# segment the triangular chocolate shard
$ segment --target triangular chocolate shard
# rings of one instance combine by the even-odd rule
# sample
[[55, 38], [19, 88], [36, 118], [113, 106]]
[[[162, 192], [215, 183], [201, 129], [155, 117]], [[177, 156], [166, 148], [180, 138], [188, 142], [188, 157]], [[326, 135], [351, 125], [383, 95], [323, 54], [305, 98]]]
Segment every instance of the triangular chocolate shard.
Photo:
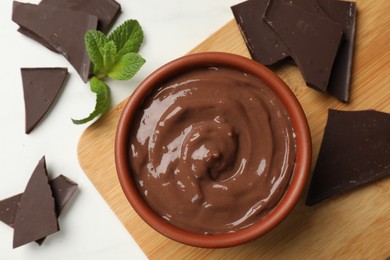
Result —
[[327, 90], [330, 76], [343, 33], [342, 27], [328, 18], [319, 16], [318, 14], [310, 12], [301, 6], [299, 0], [291, 0], [287, 1], [281, 0], [270, 0], [264, 18], [275, 31], [291, 51], [291, 56], [300, 69], [302, 73], [307, 85], [317, 90], [323, 91]]
[[65, 80], [68, 73], [67, 68], [22, 68], [21, 71], [23, 84], [25, 107], [25, 122], [26, 128], [25, 130], [26, 134], [30, 133], [32, 130], [44, 116], [52, 105], [59, 92]]
[[[54, 179], [49, 182], [55, 201], [55, 203], [57, 218], [59, 217], [64, 207], [66, 207], [75, 194], [78, 188], [77, 184], [65, 176], [61, 175]], [[20, 200], [23, 193], [19, 194], [0, 201], [0, 220], [9, 226], [13, 228], [16, 213], [20, 204]], [[40, 245], [44, 242], [44, 238], [35, 241]]]
[[17, 194], [19, 195], [16, 195], [0, 201], [0, 220], [9, 226], [13, 228], [14, 224], [16, 212], [19, 206], [20, 201], [22, 194]]
[[98, 25], [97, 29], [105, 33], [109, 31], [113, 23], [116, 19], [120, 12], [121, 8], [120, 4], [113, 0], [42, 0], [39, 5], [49, 5], [60, 8], [64, 8], [71, 9], [77, 11], [81, 11], [98, 17]]
[[91, 63], [85, 47], [84, 38], [87, 31], [92, 29], [96, 29], [98, 20], [96, 16], [76, 11], [69, 9], [57, 8], [50, 5], [37, 5], [22, 3], [14, 1], [13, 8], [12, 20], [25, 29], [33, 33], [55, 49], [57, 51], [65, 56], [79, 74], [84, 82], [88, 81], [89, 74]]
[[78, 187], [77, 183], [74, 182], [65, 176], [61, 175], [51, 181], [50, 180], [50, 184], [56, 204], [56, 208], [57, 216], [59, 216], [64, 208], [65, 207], [66, 207], [69, 202], [77, 191]]
[[31, 242], [38, 240], [56, 232], [59, 230], [55, 208], [55, 202], [53, 197], [46, 170], [45, 157], [43, 157], [39, 162], [34, 171], [21, 198], [19, 207], [16, 213], [14, 225], [13, 249]]
[[372, 110], [362, 111], [342, 111], [330, 110], [324, 134], [317, 161], [311, 181], [306, 203], [309, 206], [324, 200], [340, 194], [367, 183], [375, 181], [386, 176], [390, 176], [390, 114], [385, 113]]

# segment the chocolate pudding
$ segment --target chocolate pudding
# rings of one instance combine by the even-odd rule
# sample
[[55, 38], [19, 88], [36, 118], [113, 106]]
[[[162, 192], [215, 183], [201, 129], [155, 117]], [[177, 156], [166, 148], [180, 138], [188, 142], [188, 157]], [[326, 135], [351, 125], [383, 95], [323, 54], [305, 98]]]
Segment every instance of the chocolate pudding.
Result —
[[295, 165], [296, 151], [294, 130], [287, 111], [278, 98], [267, 85], [257, 78], [239, 71], [222, 67], [211, 67], [192, 70], [177, 76], [151, 93], [140, 108], [135, 119], [132, 123], [132, 131], [129, 138], [129, 163], [136, 183], [144, 199], [157, 214], [173, 225], [186, 230], [203, 234], [216, 234], [233, 232], [249, 226], [261, 219], [275, 207], [283, 196], [288, 185]]

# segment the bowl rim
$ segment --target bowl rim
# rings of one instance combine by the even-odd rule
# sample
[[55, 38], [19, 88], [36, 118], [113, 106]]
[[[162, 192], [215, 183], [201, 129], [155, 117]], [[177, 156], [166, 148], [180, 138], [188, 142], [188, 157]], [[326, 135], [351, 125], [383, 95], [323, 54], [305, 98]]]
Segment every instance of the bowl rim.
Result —
[[[115, 164], [120, 184], [127, 199], [135, 211], [147, 224], [160, 233], [176, 241], [193, 246], [209, 248], [216, 248], [236, 246], [258, 238], [272, 229], [288, 215], [296, 204], [303, 190], [309, 175], [311, 160], [311, 135], [305, 114], [297, 98], [287, 85], [274, 73], [263, 65], [245, 57], [230, 53], [216, 52], [207, 52], [203, 53], [190, 54], [174, 60], [162, 66], [144, 79], [129, 98], [123, 110], [119, 120], [115, 140]], [[273, 90], [287, 110], [291, 119], [296, 135], [296, 141], [297, 151], [295, 168], [288, 187], [282, 198], [274, 209], [262, 219], [248, 227], [233, 233], [210, 235], [200, 234], [180, 229], [167, 222], [154, 212], [141, 197], [138, 190], [131, 177], [128, 156], [128, 135], [135, 112], [149, 94], [157, 87], [171, 78], [186, 71], [198, 68], [211, 66], [220, 66], [235, 69], [247, 73], [260, 79]]]

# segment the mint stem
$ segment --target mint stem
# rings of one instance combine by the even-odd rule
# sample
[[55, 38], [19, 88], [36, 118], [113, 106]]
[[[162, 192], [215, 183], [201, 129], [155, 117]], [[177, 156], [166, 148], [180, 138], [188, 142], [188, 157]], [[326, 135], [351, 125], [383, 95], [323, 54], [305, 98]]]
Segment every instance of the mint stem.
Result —
[[105, 79], [107, 76], [107, 74], [102, 72], [100, 73], [96, 73], [98, 74], [94, 75], [95, 77], [101, 80]]

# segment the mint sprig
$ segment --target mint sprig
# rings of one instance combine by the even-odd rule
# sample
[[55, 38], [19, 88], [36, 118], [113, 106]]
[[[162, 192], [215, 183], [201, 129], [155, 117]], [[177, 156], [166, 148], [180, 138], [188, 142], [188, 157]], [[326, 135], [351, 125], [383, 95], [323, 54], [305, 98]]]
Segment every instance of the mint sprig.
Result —
[[87, 117], [86, 118], [77, 120], [73, 119], [72, 120], [74, 124], [83, 124], [88, 122], [92, 120], [101, 114], [103, 114], [109, 109], [110, 105], [110, 90], [108, 86], [102, 81], [95, 77], [94, 77], [90, 79], [90, 88], [92, 92], [96, 94], [96, 103], [94, 111]]
[[108, 36], [97, 30], [88, 30], [85, 36], [85, 43], [87, 52], [94, 66], [93, 72], [93, 76], [90, 81], [90, 85], [91, 91], [97, 94], [95, 109], [89, 116], [83, 119], [77, 120], [72, 119], [73, 123], [78, 124], [84, 124], [103, 114], [108, 111], [110, 100], [109, 87], [102, 81], [108, 77], [117, 80], [129, 80], [138, 72], [146, 61], [138, 53], [144, 37], [142, 29], [137, 20], [128, 20], [118, 27]]

